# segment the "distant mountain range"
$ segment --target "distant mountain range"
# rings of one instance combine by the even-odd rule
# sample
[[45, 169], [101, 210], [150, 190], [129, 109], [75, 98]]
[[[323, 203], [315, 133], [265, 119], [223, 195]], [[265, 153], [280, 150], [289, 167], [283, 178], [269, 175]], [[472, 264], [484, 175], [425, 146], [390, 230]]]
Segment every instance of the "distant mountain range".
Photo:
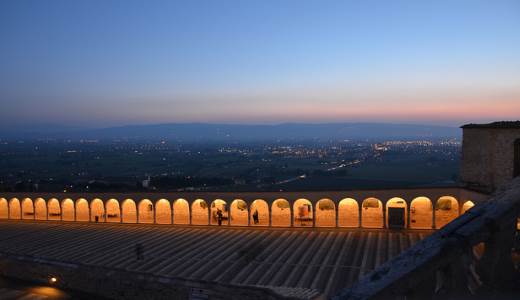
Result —
[[392, 138], [448, 138], [461, 136], [461, 129], [456, 127], [378, 123], [327, 123], [321, 124], [291, 123], [272, 125], [242, 125], [220, 124], [190, 123], [176, 123], [172, 124], [136, 125], [95, 129], [67, 128], [57, 126], [17, 129], [0, 129], [0, 138], [35, 139], [50, 138], [65, 139], [163, 139], [185, 141], [255, 141], [278, 140], [307, 140], [311, 139], [326, 140], [361, 139]]

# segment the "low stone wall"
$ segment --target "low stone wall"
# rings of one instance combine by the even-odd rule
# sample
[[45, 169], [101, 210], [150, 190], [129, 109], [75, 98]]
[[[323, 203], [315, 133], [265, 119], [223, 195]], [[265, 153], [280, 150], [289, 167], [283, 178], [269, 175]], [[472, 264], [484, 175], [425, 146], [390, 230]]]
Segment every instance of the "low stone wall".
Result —
[[100, 296], [112, 299], [180, 299], [234, 299], [238, 300], [313, 299], [320, 299], [316, 291], [285, 291], [284, 296], [268, 288], [253, 286], [237, 286], [212, 282], [197, 281], [158, 276], [142, 273], [76, 264], [45, 260], [40, 258], [0, 253], [0, 275], [7, 277], [48, 284], [51, 277], [57, 278], [57, 282], [52, 284], [61, 288]]

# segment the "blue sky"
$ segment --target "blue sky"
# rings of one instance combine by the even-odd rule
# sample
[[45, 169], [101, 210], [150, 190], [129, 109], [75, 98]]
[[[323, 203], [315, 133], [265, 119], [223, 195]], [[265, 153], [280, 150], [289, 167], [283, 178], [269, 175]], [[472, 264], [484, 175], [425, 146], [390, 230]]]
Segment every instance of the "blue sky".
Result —
[[0, 125], [59, 124], [73, 126], [103, 126], [173, 122], [273, 123], [289, 122], [341, 122], [356, 121], [458, 125], [462, 123], [520, 118], [520, 1], [179, 1], [5, 1], [0, 1]]

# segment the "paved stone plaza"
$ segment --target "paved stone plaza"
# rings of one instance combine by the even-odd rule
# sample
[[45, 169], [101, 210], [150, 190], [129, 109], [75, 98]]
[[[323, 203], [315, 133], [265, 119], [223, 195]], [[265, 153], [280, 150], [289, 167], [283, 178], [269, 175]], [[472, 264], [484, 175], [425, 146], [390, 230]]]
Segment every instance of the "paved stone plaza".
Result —
[[[211, 227], [108, 224], [2, 221], [0, 225], [0, 252], [21, 255], [62, 262], [105, 267], [118, 270], [143, 272], [150, 274], [239, 285], [250, 285], [271, 287], [276, 290], [284, 287], [293, 288], [313, 294], [331, 295], [340, 289], [351, 285], [363, 275], [431, 233], [427, 230], [401, 231], [354, 229], [236, 228], [219, 228]], [[139, 242], [143, 247], [143, 261], [136, 260], [135, 246]]]

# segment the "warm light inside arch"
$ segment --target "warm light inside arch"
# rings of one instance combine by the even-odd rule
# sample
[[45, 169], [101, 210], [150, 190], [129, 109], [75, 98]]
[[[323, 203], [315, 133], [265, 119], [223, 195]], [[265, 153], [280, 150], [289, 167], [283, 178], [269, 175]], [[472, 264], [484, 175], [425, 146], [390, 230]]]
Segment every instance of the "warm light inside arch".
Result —
[[75, 219], [75, 214], [74, 203], [72, 199], [68, 198], [67, 198], [63, 200], [61, 204], [62, 214], [62, 220], [65, 221], [74, 221]]
[[364, 200], [362, 204], [362, 218], [361, 216], [362, 223], [362, 227], [369, 228], [382, 228], [384, 224], [383, 221], [383, 206], [381, 200], [373, 197], [369, 197]]
[[3, 198], [0, 198], [0, 219], [8, 219], [9, 217], [9, 208], [7, 199]]
[[[190, 207], [188, 201], [184, 199], [178, 199], [174, 201], [173, 207], [174, 219], [173, 217], [174, 224], [181, 224], [185, 225], [190, 224]], [[201, 205], [206, 207], [206, 208], [201, 210], [197, 210], [197, 215], [195, 219], [195, 224], [200, 225], [208, 224], [207, 223], [207, 206], [205, 203], [198, 202], [198, 204], [193, 204], [198, 206], [199, 209]], [[199, 199], [201, 202], [205, 200]]]
[[34, 204], [31, 198], [26, 198], [22, 200], [21, 205], [21, 211], [22, 219], [31, 219], [31, 220], [35, 218], [34, 205]]
[[141, 223], [145, 223], [150, 224], [154, 223], [154, 206], [151, 200], [147, 199], [143, 199], [139, 202], [138, 207], [138, 222]]
[[155, 206], [156, 214], [156, 223], [159, 224], [171, 224], [172, 219], [170, 202], [166, 199], [161, 199], [156, 202]]
[[120, 207], [119, 203], [117, 199], [110, 199], [105, 203], [106, 209], [106, 221], [108, 222], [117, 223], [121, 222], [120, 215]]
[[75, 205], [76, 221], [88, 222], [90, 219], [90, 215], [89, 210], [90, 212], [89, 204], [87, 200], [83, 198], [81, 198], [76, 200]]
[[35, 212], [35, 219], [38, 220], [47, 220], [47, 204], [43, 198], [38, 198], [34, 200]]
[[[255, 226], [268, 226], [269, 224], [269, 206], [267, 202], [265, 200], [261, 199], [256, 199], [251, 203], [250, 210], [250, 225]], [[257, 215], [257, 220], [255, 223], [254, 215], [255, 217], [255, 211]]]
[[469, 200], [465, 202], [464, 203], [461, 210], [461, 214], [465, 213], [467, 211], [471, 208], [475, 206], [475, 204], [470, 200]]
[[248, 206], [246, 202], [244, 200], [240, 199], [236, 199], [231, 203], [230, 208], [230, 223], [231, 225], [240, 226], [247, 226], [249, 217], [248, 210]]
[[134, 200], [129, 198], [130, 199], [125, 199], [121, 205], [122, 215], [122, 222], [125, 223], [137, 223], [137, 208], [136, 204]]
[[289, 202], [285, 199], [277, 199], [272, 203], [271, 208], [271, 212], [272, 226], [279, 227], [289, 227], [291, 224], [291, 208]]
[[336, 207], [334, 201], [327, 198], [319, 200], [316, 204], [316, 227], [336, 227]]
[[438, 230], [453, 220], [458, 217], [459, 213], [458, 201], [455, 197], [449, 196], [441, 196], [437, 201], [435, 205], [435, 226]]
[[208, 206], [206, 201], [202, 199], [196, 199], [192, 204], [191, 215], [192, 221], [191, 219], [191, 224], [196, 225], [208, 225], [209, 218]]
[[341, 200], [338, 207], [338, 227], [359, 227], [359, 204], [355, 199], [351, 198], [346, 198]]
[[218, 225], [218, 213], [219, 209], [222, 214], [222, 225], [228, 225], [229, 213], [226, 201], [222, 199], [216, 199], [211, 203], [210, 218], [210, 224], [213, 225]]
[[105, 222], [105, 211], [104, 204], [102, 200], [98, 198], [91, 200], [90, 207], [90, 211], [91, 221], [95, 223], [96, 219], [100, 222]]
[[413, 199], [410, 205], [410, 228], [417, 229], [432, 229], [433, 215], [433, 207], [432, 202], [429, 198], [422, 196]]

